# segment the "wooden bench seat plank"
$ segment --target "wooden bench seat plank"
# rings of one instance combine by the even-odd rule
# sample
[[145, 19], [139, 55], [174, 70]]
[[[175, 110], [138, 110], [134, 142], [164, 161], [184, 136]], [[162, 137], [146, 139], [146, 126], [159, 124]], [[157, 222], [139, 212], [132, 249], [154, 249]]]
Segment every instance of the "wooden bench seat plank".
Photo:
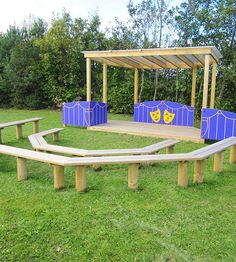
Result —
[[0, 153], [12, 156], [38, 161], [43, 162], [59, 165], [63, 165], [70, 159], [67, 157], [57, 155], [47, 154], [49, 153], [36, 152], [31, 150], [13, 147], [4, 145], [0, 145]]
[[39, 135], [43, 136], [43, 137], [51, 134], [60, 132], [61, 131], [65, 129], [63, 128], [53, 128], [53, 129], [42, 131], [34, 135]]
[[172, 154], [166, 155], [168, 154], [160, 155], [148, 155], [126, 156], [115, 156], [93, 157], [73, 158], [69, 158], [67, 163], [65, 164], [69, 166], [84, 165], [99, 165], [104, 164], [108, 165], [113, 164], [123, 164], [142, 163], [146, 163], [163, 162], [174, 161], [172, 162], [185, 161], [190, 161], [199, 160], [199, 156], [194, 156], [188, 153], [184, 153], [186, 154]]
[[206, 158], [216, 153], [223, 151], [227, 148], [235, 144], [236, 138], [236, 137], [232, 137], [225, 139], [208, 146], [206, 146], [200, 149], [194, 151], [193, 150], [191, 154], [196, 155], [202, 156], [202, 158]]
[[5, 123], [1, 123], [0, 125], [0, 129], [4, 129], [2, 128], [18, 125], [22, 125], [26, 123], [37, 121], [43, 119], [42, 117], [35, 117], [37, 118], [32, 118], [23, 120], [15, 121]]

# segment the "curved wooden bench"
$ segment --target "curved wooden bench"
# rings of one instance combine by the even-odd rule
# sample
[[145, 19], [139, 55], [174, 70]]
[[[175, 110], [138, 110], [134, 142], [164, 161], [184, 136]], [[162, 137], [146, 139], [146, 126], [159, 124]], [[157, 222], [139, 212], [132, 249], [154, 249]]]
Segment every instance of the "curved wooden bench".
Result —
[[114, 149], [94, 150], [76, 149], [76, 148], [54, 145], [48, 144], [44, 138], [44, 136], [52, 134], [55, 142], [59, 137], [59, 132], [64, 128], [55, 128], [50, 130], [45, 131], [35, 134], [29, 136], [29, 140], [31, 144], [34, 149], [44, 151], [56, 153], [61, 153], [70, 155], [75, 156], [84, 156], [82, 157], [91, 156], [108, 156], [131, 155], [136, 155], [153, 154], [160, 151], [162, 149], [166, 149], [166, 153], [169, 154], [173, 153], [174, 147], [180, 141], [176, 140], [170, 140], [172, 139], [162, 141], [142, 148], [120, 149]]
[[144, 155], [122, 156], [87, 157], [79, 158], [73, 158], [55, 155], [8, 146], [0, 145], [0, 153], [13, 156], [17, 158], [17, 174], [18, 180], [23, 180], [27, 178], [26, 159], [29, 159], [52, 164], [54, 168], [54, 188], [64, 188], [64, 166], [74, 166], [76, 169], [75, 173], [76, 179], [76, 190], [80, 192], [84, 191], [86, 188], [86, 167], [92, 165], [101, 165], [128, 164], [128, 187], [134, 189], [138, 187], [138, 168], [139, 164], [144, 163], [169, 162], [179, 162], [178, 173], [178, 185], [185, 188], [188, 184], [187, 162], [194, 160], [197, 166], [197, 176], [195, 173], [194, 177], [201, 177], [194, 182], [203, 182], [203, 165], [196, 161], [202, 161], [212, 155], [215, 155], [230, 147], [230, 163], [236, 163], [236, 137], [232, 137], [224, 140], [198, 150], [193, 151], [189, 153], [157, 155]]
[[34, 133], [38, 133], [39, 131], [39, 120], [44, 119], [40, 117], [34, 117], [36, 118], [24, 119], [26, 120], [21, 120], [10, 122], [4, 123], [0, 123], [0, 143], [2, 143], [2, 130], [5, 128], [12, 126], [16, 126], [16, 138], [18, 139], [22, 138], [23, 135], [22, 130], [22, 125], [26, 124], [27, 123], [33, 122], [33, 131]]

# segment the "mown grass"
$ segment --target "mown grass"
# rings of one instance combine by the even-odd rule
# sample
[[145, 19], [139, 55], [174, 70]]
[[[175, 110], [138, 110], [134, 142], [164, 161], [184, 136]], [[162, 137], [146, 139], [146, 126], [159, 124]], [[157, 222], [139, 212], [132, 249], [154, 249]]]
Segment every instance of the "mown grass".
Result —
[[[180, 188], [176, 185], [177, 173], [177, 163], [162, 163], [152, 166], [146, 165], [140, 169], [139, 189], [135, 191], [127, 189], [127, 166], [105, 166], [101, 172], [96, 172], [92, 169], [88, 169], [88, 191], [84, 193], [76, 193], [74, 187], [74, 172], [73, 168], [66, 169], [66, 189], [57, 192], [53, 188], [52, 170], [49, 165], [28, 160], [29, 179], [24, 182], [16, 182], [16, 166], [15, 159], [4, 155], [0, 155], [0, 261], [236, 261], [235, 214], [235, 182], [236, 166], [228, 164], [229, 153], [225, 152], [224, 171], [218, 175], [212, 172], [212, 158], [206, 161], [204, 169], [204, 185], [192, 185], [193, 164], [189, 165], [190, 185], [187, 189]], [[119, 134], [87, 131], [81, 128], [67, 127], [61, 134], [57, 144], [89, 149], [141, 147], [156, 142], [156, 139]], [[61, 112], [41, 110], [40, 111], [6, 110], [1, 109], [0, 114], [0, 122], [4, 122], [38, 116], [45, 117], [40, 125], [42, 131], [48, 129], [61, 126]], [[4, 144], [26, 148], [31, 148], [27, 136], [33, 131], [30, 123], [23, 127], [24, 138], [17, 141], [15, 137], [15, 128], [8, 128], [3, 131]], [[176, 152], [188, 152], [203, 146], [187, 142], [182, 142], [176, 146]], [[110, 118], [125, 118], [111, 115]], [[47, 140], [52, 143], [50, 136]], [[125, 119], [131, 118], [127, 115]]]

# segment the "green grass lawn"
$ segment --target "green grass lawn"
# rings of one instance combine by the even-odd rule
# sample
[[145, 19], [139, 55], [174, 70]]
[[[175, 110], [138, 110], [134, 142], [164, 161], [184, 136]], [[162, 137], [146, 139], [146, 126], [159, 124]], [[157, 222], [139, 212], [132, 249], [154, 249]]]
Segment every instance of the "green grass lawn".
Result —
[[[161, 163], [153, 166], [145, 165], [140, 169], [139, 189], [134, 191], [127, 188], [127, 166], [104, 166], [102, 172], [96, 172], [92, 169], [88, 169], [87, 176], [88, 191], [84, 193], [75, 193], [74, 168], [66, 168], [65, 190], [54, 191], [53, 185], [52, 168], [48, 165], [43, 163], [28, 161], [29, 179], [23, 182], [16, 182], [16, 158], [0, 155], [0, 261], [180, 261], [236, 261], [236, 232], [235, 228], [236, 214], [235, 210], [236, 204], [235, 198], [236, 194], [235, 180], [236, 176], [236, 165], [228, 165], [229, 154], [227, 150], [225, 154], [224, 172], [215, 175], [212, 170], [213, 162], [211, 158], [205, 162], [204, 171], [204, 185], [192, 185], [193, 164], [189, 164], [189, 174], [190, 184], [187, 190], [177, 187], [177, 163]], [[157, 142], [156, 138], [147, 138], [121, 134], [94, 132], [82, 128], [68, 127], [60, 134], [60, 140], [56, 144], [88, 149], [123, 148], [141, 147]], [[44, 117], [40, 124], [41, 130], [62, 126], [61, 119], [61, 112], [43, 110], [39, 111], [11, 110], [0, 109], [0, 122], [4, 122], [40, 116]], [[15, 140], [15, 127], [9, 128], [3, 130], [4, 144], [31, 149], [27, 137], [32, 131], [32, 124], [26, 124], [23, 128], [24, 139]], [[188, 152], [204, 146], [187, 142], [181, 142], [175, 146], [175, 152]], [[132, 119], [128, 116], [109, 116], [114, 119]], [[48, 141], [53, 143], [51, 137], [47, 137]]]

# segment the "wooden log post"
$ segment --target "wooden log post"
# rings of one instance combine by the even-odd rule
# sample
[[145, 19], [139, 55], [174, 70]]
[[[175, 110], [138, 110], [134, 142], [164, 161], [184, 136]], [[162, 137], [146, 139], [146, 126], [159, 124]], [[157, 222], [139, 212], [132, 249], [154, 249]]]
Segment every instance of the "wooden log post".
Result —
[[33, 123], [33, 133], [38, 133], [39, 131], [39, 120], [35, 121]]
[[79, 192], [84, 192], [86, 189], [86, 167], [84, 166], [77, 166], [76, 168], [75, 175], [75, 179], [76, 191]]
[[138, 103], [138, 70], [136, 67], [134, 70], [134, 104]]
[[213, 62], [212, 67], [212, 73], [211, 88], [210, 106], [210, 108], [212, 108], [213, 110], [215, 103], [215, 91], [216, 81], [216, 77], [217, 63], [215, 62]]
[[230, 164], [232, 164], [236, 163], [236, 145], [234, 145], [230, 147], [230, 162], [229, 160]]
[[91, 102], [91, 60], [90, 58], [86, 58], [86, 77], [87, 93], [87, 102]]
[[54, 187], [55, 189], [59, 189], [64, 188], [64, 166], [54, 165], [53, 167], [54, 171], [53, 169], [54, 181]]
[[196, 160], [194, 163], [194, 173], [193, 182], [196, 183], [203, 183], [203, 165], [204, 161], [202, 160]]
[[18, 124], [17, 126], [16, 124], [16, 138], [19, 139], [23, 137], [22, 130], [22, 124]]
[[59, 139], [59, 132], [54, 133], [52, 134], [53, 138], [53, 141], [58, 141]]
[[203, 91], [203, 95], [202, 108], [207, 108], [208, 102], [208, 91], [209, 75], [209, 69], [210, 59], [210, 55], [205, 55], [205, 59], [204, 76], [204, 80]]
[[197, 68], [195, 65], [192, 70], [192, 85], [191, 100], [191, 106], [194, 107], [195, 105], [196, 88], [196, 82], [197, 72]]
[[129, 164], [128, 167], [128, 187], [132, 189], [136, 189], [138, 186], [138, 178], [139, 164]]
[[19, 157], [17, 157], [17, 177], [18, 181], [26, 180], [27, 178], [27, 172], [26, 159]]
[[222, 172], [223, 168], [223, 151], [221, 152], [219, 152], [214, 155], [214, 164], [213, 168], [214, 172], [218, 173]]
[[181, 187], [186, 187], [188, 186], [188, 182], [187, 167], [187, 162], [185, 161], [180, 161], [178, 165], [178, 185]]
[[106, 103], [107, 105], [107, 64], [103, 64], [103, 103]]
[[174, 145], [167, 147], [166, 150], [166, 154], [173, 154], [174, 152]]
[[2, 138], [2, 130], [4, 129], [0, 129], [0, 144], [2, 144], [3, 143]]

